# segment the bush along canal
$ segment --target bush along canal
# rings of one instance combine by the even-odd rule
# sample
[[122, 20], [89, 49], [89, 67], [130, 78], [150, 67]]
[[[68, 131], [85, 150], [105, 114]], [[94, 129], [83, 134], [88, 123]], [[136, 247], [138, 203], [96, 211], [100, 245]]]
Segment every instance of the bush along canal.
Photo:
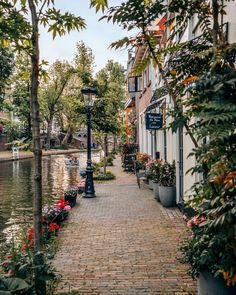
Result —
[[[56, 284], [60, 277], [55, 272], [50, 263], [50, 259], [54, 256], [56, 249], [56, 238], [61, 227], [68, 216], [70, 211], [76, 204], [77, 196], [83, 192], [84, 188], [80, 184], [80, 189], [74, 186], [64, 192], [64, 198], [62, 198], [52, 204], [44, 204], [42, 212], [42, 226], [43, 248], [44, 253], [35, 253], [34, 246], [34, 227], [22, 227], [15, 240], [13, 236], [11, 245], [7, 249], [2, 255], [1, 260], [1, 269], [2, 275], [0, 275], [0, 294], [27, 294], [38, 294], [39, 289], [37, 273], [40, 273], [41, 286], [45, 288], [44, 292], [39, 294], [52, 294]], [[40, 270], [36, 268], [36, 259], [39, 259], [39, 255], [42, 262], [39, 266], [40, 266]]]

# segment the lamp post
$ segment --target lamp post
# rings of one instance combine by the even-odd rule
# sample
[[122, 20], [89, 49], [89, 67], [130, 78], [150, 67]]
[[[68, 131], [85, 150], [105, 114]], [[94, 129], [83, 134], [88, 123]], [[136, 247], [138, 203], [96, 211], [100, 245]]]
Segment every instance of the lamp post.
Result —
[[93, 171], [91, 157], [91, 109], [94, 103], [95, 97], [97, 93], [97, 89], [90, 87], [86, 87], [81, 90], [81, 92], [84, 98], [86, 108], [86, 112], [87, 132], [87, 160], [86, 175], [85, 190], [84, 197], [87, 198], [91, 198], [95, 197], [95, 193], [93, 181]]

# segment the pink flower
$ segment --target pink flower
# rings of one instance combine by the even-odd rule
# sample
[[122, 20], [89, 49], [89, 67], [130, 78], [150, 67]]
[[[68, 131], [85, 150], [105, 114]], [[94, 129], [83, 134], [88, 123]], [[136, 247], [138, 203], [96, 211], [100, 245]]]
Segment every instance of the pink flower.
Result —
[[192, 219], [187, 222], [187, 226], [188, 228], [192, 228], [193, 224]]
[[71, 206], [70, 205], [66, 205], [64, 208], [65, 211], [70, 211], [71, 210]]
[[8, 270], [8, 271], [5, 275], [5, 276], [10, 277], [12, 277], [14, 274], [13, 270], [12, 269]]

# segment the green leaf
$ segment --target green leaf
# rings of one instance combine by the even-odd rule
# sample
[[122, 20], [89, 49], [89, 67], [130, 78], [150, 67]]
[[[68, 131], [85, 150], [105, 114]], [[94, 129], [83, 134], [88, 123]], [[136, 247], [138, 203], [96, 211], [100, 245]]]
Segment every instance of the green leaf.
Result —
[[6, 294], [12, 294], [12, 292], [22, 292], [22, 293], [27, 291], [30, 289], [30, 285], [29, 285], [22, 279], [13, 277], [9, 278], [0, 277], [0, 293], [3, 294], [1, 293], [5, 294], [2, 291], [10, 291]]

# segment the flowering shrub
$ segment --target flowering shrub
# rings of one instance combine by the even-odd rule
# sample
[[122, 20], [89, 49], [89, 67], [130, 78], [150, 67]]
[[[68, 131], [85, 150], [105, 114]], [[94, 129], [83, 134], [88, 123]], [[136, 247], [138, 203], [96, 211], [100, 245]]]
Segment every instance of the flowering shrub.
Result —
[[152, 180], [153, 180], [154, 176], [153, 174], [154, 160], [150, 159], [146, 164], [146, 173], [147, 179]]
[[70, 205], [72, 207], [74, 207], [76, 203], [76, 200], [78, 192], [78, 187], [72, 187], [68, 189], [64, 194], [64, 198], [66, 203]]
[[[35, 272], [35, 260], [37, 255], [43, 255], [35, 253], [34, 248], [35, 245], [34, 240], [34, 228], [32, 227], [27, 229], [23, 229], [19, 236], [19, 240], [12, 242], [12, 248], [8, 250], [8, 254], [3, 255], [1, 258], [1, 265], [2, 271], [4, 274], [4, 278], [0, 276], [0, 287], [5, 282], [5, 277], [7, 277], [8, 281], [15, 286], [19, 286], [19, 290], [24, 287], [24, 290], [30, 290], [30, 294], [34, 294]], [[55, 248], [54, 244], [55, 238], [58, 234], [61, 222], [66, 219], [71, 208], [67, 201], [62, 198], [52, 205], [47, 204], [42, 207], [42, 234], [45, 252], [43, 264], [36, 267], [40, 267], [40, 274], [43, 280], [51, 282], [46, 284], [51, 287], [57, 279], [54, 270], [50, 264], [48, 259], [52, 258], [55, 253]], [[11, 290], [6, 287], [6, 291]]]
[[176, 182], [176, 175], [175, 166], [175, 162], [174, 162], [171, 164], [165, 161], [160, 165], [159, 176], [159, 182], [161, 186], [166, 186], [168, 187], [175, 186]]
[[[190, 265], [189, 270], [193, 277], [198, 276], [199, 272], [203, 270], [209, 271], [213, 275], [223, 278], [228, 286], [236, 285], [236, 237], [235, 233], [236, 215], [236, 179], [235, 162], [232, 161], [233, 157], [228, 160], [225, 156], [221, 156], [217, 162], [214, 158], [215, 154], [212, 150], [209, 154], [204, 154], [202, 160], [204, 165], [208, 164], [208, 173], [205, 173], [205, 177], [200, 185], [195, 185], [193, 188], [194, 194], [189, 198], [188, 205], [195, 209], [200, 214], [186, 222], [192, 232], [190, 237], [183, 242], [182, 247], [183, 256], [182, 261], [186, 262]], [[208, 161], [210, 157], [212, 162]], [[235, 152], [235, 148], [232, 150]]]
[[189, 267], [188, 273], [194, 278], [198, 277], [200, 271], [208, 270], [215, 276], [224, 278], [228, 286], [236, 285], [236, 259], [232, 242], [224, 229], [220, 225], [216, 227], [211, 227], [211, 221], [203, 215], [198, 215], [187, 221], [187, 225], [192, 231], [191, 236], [182, 241], [180, 249], [182, 251], [183, 255], [180, 261], [184, 263], [188, 263]]
[[146, 164], [150, 161], [151, 157], [148, 154], [144, 153], [138, 153], [136, 159], [136, 170], [145, 170], [146, 166]]
[[157, 160], [149, 160], [146, 164], [146, 173], [148, 178], [151, 179], [156, 182], [159, 182], [160, 175], [160, 171], [162, 163], [163, 162], [159, 159], [155, 159]]
[[[63, 221], [67, 218], [68, 214], [68, 212], [71, 208], [71, 206], [69, 206], [69, 202], [68, 202], [63, 199], [58, 200], [55, 204], [49, 205], [48, 204], [43, 207], [42, 209], [43, 219], [43, 223], [48, 224], [52, 222], [56, 222], [59, 223]], [[65, 208], [66, 206], [66, 210]]]

